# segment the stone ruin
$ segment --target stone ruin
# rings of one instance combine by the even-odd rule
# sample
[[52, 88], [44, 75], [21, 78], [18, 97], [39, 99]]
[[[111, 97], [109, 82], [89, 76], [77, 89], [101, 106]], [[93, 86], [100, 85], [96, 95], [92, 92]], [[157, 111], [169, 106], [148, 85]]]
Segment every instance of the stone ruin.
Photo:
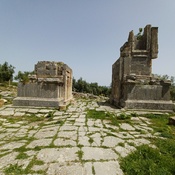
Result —
[[60, 62], [39, 61], [35, 66], [35, 74], [29, 76], [29, 82], [25, 83], [23, 82], [19, 82], [18, 85], [17, 98], [14, 99], [13, 104], [15, 106], [29, 106], [50, 107], [57, 107], [64, 106], [68, 104], [72, 98], [72, 70], [65, 64], [61, 62]]
[[120, 56], [118, 60], [112, 65], [112, 89], [111, 100], [110, 98], [111, 103], [115, 105], [123, 108], [134, 109], [144, 109], [167, 110], [173, 110], [173, 104], [170, 98], [170, 89], [171, 81], [167, 80], [161, 80], [152, 76], [152, 59], [157, 58], [158, 52], [158, 27], [151, 27], [151, 25], [147, 25], [144, 29], [143, 34], [134, 35], [133, 30], [129, 34], [128, 40], [120, 49]]

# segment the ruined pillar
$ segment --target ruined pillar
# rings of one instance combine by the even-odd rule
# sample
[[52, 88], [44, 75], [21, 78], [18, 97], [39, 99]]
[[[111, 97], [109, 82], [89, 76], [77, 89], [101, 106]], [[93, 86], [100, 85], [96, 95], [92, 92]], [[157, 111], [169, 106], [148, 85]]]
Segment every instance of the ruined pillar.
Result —
[[110, 102], [116, 106], [122, 107], [130, 109], [147, 109], [168, 110], [172, 110], [174, 106], [170, 98], [170, 88], [171, 82], [154, 78], [152, 75], [152, 59], [157, 58], [158, 52], [158, 27], [151, 27], [151, 25], [147, 25], [143, 30], [143, 34], [139, 33], [135, 36], [132, 30], [129, 34], [128, 40], [120, 49], [120, 58], [113, 64], [112, 69], [112, 90]]

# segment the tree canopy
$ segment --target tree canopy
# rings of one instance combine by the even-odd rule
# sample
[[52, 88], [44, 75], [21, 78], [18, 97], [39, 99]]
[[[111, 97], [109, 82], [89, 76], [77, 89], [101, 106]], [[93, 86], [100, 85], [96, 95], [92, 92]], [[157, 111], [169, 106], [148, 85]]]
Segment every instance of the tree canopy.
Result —
[[5, 63], [1, 65], [0, 63], [0, 82], [5, 82], [14, 80], [13, 79], [13, 75], [15, 71], [14, 72], [15, 67], [11, 65], [8, 64], [8, 62], [5, 62]]
[[73, 77], [73, 91], [86, 93], [90, 93], [95, 95], [99, 95], [108, 96], [110, 95], [110, 89], [112, 88], [105, 86], [99, 86], [97, 82], [93, 83], [89, 83], [84, 80], [81, 78], [76, 81], [75, 77], [74, 79]]

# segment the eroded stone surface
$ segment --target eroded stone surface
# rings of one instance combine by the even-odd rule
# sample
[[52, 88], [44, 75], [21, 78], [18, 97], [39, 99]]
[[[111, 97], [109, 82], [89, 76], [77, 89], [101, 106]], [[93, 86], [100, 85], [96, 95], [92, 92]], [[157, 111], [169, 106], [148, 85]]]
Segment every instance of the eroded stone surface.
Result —
[[75, 163], [71, 165], [60, 166], [60, 164], [58, 163], [54, 163], [50, 165], [47, 171], [47, 174], [50, 175], [85, 175], [85, 170], [83, 166], [79, 163]]
[[79, 149], [75, 147], [71, 148], [57, 148], [59, 149], [53, 148], [47, 148], [43, 149], [40, 151], [39, 152], [37, 156], [38, 159], [43, 161], [47, 163], [55, 162], [59, 162], [62, 163], [66, 161], [73, 161], [78, 160], [77, 154], [76, 153]]
[[129, 124], [125, 123], [124, 123], [120, 125], [120, 128], [124, 130], [128, 130], [129, 132], [129, 130], [134, 131], [136, 129]]
[[86, 160], [114, 160], [115, 158], [115, 160], [119, 157], [110, 149], [99, 148], [93, 147], [83, 147], [82, 150], [84, 154], [83, 155], [83, 159]]
[[121, 139], [116, 137], [110, 136], [108, 136], [104, 138], [104, 141], [102, 145], [108, 147], [114, 147], [120, 143], [123, 143], [125, 141]]
[[123, 175], [123, 174], [122, 170], [121, 170], [118, 162], [116, 161], [110, 161], [106, 162], [94, 162], [95, 175], [103, 175], [101, 174], [108, 175]]

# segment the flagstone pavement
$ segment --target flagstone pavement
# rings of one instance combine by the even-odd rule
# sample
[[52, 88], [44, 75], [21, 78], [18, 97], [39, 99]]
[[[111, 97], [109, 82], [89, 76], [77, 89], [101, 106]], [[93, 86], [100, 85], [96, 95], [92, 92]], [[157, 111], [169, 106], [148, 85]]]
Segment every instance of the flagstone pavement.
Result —
[[[6, 106], [0, 108], [0, 174], [3, 175], [8, 170], [19, 167], [24, 170], [24, 174], [31, 174], [35, 175], [39, 174], [54, 175], [122, 175], [123, 173], [120, 167], [120, 158], [127, 156], [131, 152], [136, 150], [136, 147], [143, 144], [147, 144], [151, 145], [149, 138], [154, 137], [158, 137], [158, 133], [154, 133], [152, 128], [149, 126], [150, 122], [149, 119], [142, 117], [132, 117], [130, 123], [123, 121], [116, 125], [111, 125], [110, 121], [90, 118], [86, 118], [87, 109], [109, 112], [119, 116], [122, 112], [129, 113], [129, 111], [124, 111], [119, 109], [115, 109], [108, 106], [102, 105], [93, 100], [78, 100], [71, 104], [66, 111], [59, 111], [54, 109], [42, 108], [34, 108]], [[30, 122], [23, 120], [10, 120], [8, 116], [12, 116], [18, 119], [23, 116], [29, 117], [35, 115], [39, 118], [42, 116], [51, 117], [51, 119], [40, 121]]]

